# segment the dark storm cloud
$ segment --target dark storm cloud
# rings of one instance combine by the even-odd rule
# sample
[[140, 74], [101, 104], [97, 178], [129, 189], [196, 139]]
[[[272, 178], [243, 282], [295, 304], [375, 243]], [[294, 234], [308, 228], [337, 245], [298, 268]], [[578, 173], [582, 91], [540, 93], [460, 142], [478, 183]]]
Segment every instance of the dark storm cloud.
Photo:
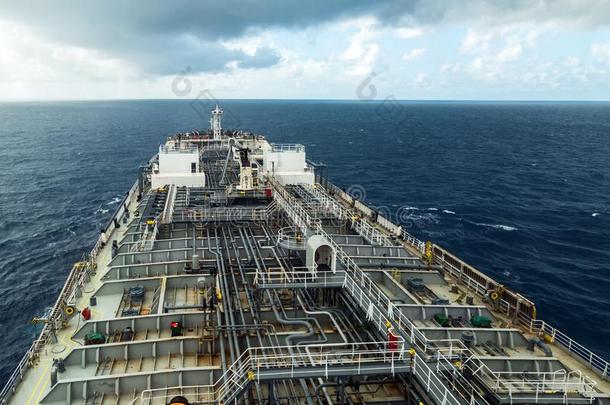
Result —
[[[279, 0], [273, 1], [137, 1], [70, 1], [48, 2], [27, 0], [20, 2], [0, 2], [0, 18], [23, 23], [45, 38], [60, 43], [96, 49], [108, 55], [129, 61], [144, 72], [152, 74], [166, 74], [178, 71], [188, 65], [195, 71], [218, 71], [223, 69], [228, 62], [236, 61], [241, 68], [260, 68], [272, 65], [279, 61], [279, 56], [269, 49], [264, 49], [251, 56], [237, 50], [226, 49], [217, 41], [242, 37], [257, 29], [274, 27], [301, 28], [339, 18], [370, 13], [375, 2], [346, 0], [334, 1]], [[379, 2], [379, 11], [392, 4]], [[403, 9], [410, 4], [399, 5]]]
[[554, 1], [532, 0], [477, 0], [467, 1], [433, 0], [284, 0], [150, 1], [18, 1], [0, 0], [0, 18], [24, 24], [51, 41], [95, 49], [107, 55], [125, 60], [149, 74], [166, 74], [175, 72], [189, 66], [196, 71], [222, 71], [228, 62], [234, 61], [242, 68], [260, 68], [276, 64], [280, 58], [272, 49], [261, 49], [254, 55], [248, 55], [238, 50], [225, 49], [218, 41], [243, 37], [260, 29], [277, 27], [299, 29], [335, 20], [366, 15], [375, 16], [381, 24], [417, 24], [432, 25], [444, 22], [478, 22], [490, 24], [504, 24], [523, 21], [542, 23], [552, 21], [567, 22], [577, 26], [591, 26], [606, 25], [610, 20], [610, 3], [582, 0], [558, 0]]

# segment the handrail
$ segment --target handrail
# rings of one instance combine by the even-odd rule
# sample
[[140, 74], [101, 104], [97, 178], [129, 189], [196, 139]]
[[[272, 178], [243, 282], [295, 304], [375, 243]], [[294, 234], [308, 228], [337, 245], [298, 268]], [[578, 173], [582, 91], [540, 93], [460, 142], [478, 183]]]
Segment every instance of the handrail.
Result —
[[[536, 311], [533, 303], [520, 295], [504, 289], [503, 295], [500, 299], [500, 310], [508, 316], [515, 315], [518, 322], [528, 328], [530, 332], [548, 336], [551, 342], [556, 342], [560, 344], [587, 364], [604, 378], [610, 378], [610, 363], [584, 346], [542, 320], [535, 319]], [[488, 282], [484, 286], [471, 275], [481, 273], [463, 262], [459, 268], [445, 258], [454, 256], [434, 244], [435, 263], [442, 265], [444, 270], [450, 275], [465, 285], [470, 290], [485, 298], [489, 291], [498, 284], [488, 277], [481, 274]], [[508, 298], [517, 304], [512, 304], [504, 298]]]
[[306, 247], [306, 239], [304, 235], [298, 231], [298, 227], [290, 226], [289, 227], [285, 227], [278, 230], [277, 240], [277, 244], [287, 249], [294, 250], [304, 250]]
[[161, 154], [174, 153], [194, 153], [198, 152], [198, 148], [196, 145], [188, 144], [190, 145], [182, 144], [177, 146], [173, 145], [160, 145], [159, 149], [159, 153]]
[[175, 202], [177, 192], [177, 188], [174, 183], [169, 185], [169, 190], [167, 194], [166, 200], [163, 211], [161, 217], [161, 221], [164, 225], [172, 222]]
[[[52, 323], [54, 328], [59, 326], [58, 318], [62, 311], [63, 305], [68, 302], [69, 298], [74, 296], [77, 288], [81, 288], [87, 277], [81, 267], [77, 268], [78, 262], [73, 267], [49, 315], [49, 319], [45, 323], [41, 332], [37, 339], [33, 341], [0, 392], [0, 404], [6, 404], [16, 389], [17, 385], [38, 354], [43, 345], [47, 343], [52, 333]], [[113, 223], [115, 218], [118, 220], [124, 215], [126, 202], [132, 198], [139, 184], [135, 181], [130, 189], [119, 203], [117, 207], [103, 229], [105, 234]], [[87, 262], [92, 268], [104, 242], [104, 236], [100, 235], [89, 254], [82, 256], [80, 263]]]
[[594, 398], [596, 393], [595, 388], [597, 384], [594, 380], [583, 374], [578, 370], [568, 372], [563, 369], [552, 372], [495, 372], [496, 381], [493, 389], [498, 393], [502, 393], [512, 395], [526, 391], [526, 386], [530, 387], [529, 391], [537, 392], [537, 395], [546, 391], [575, 392], [589, 398]]
[[301, 267], [307, 270], [291, 270], [287, 271], [281, 268], [273, 269], [269, 269], [269, 271], [256, 271], [254, 282], [256, 285], [263, 288], [268, 285], [280, 286], [283, 288], [292, 288], [297, 284], [305, 286], [323, 286], [336, 285], [340, 286], [344, 284], [345, 275], [345, 271], [337, 271], [336, 273], [328, 272], [318, 272], [315, 267], [310, 269], [306, 267]]
[[[245, 349], [238, 359], [231, 364], [223, 375], [214, 384], [188, 387], [171, 387], [156, 389], [143, 390], [131, 404], [144, 404], [156, 399], [168, 399], [167, 391], [179, 390], [182, 396], [199, 404], [208, 403], [225, 403], [230, 400], [242, 390], [251, 381], [259, 381], [262, 370], [268, 376], [276, 376], [273, 378], [293, 378], [305, 368], [324, 366], [327, 374], [329, 366], [343, 366], [360, 370], [363, 365], [381, 363], [384, 370], [394, 370], [395, 364], [408, 362], [409, 359], [404, 349], [404, 340], [398, 339], [396, 349], [391, 348], [388, 342], [331, 343], [306, 345], [255, 347]], [[196, 394], [184, 393], [190, 388], [196, 388]], [[164, 392], [160, 395], [155, 395], [156, 392]], [[201, 396], [207, 397], [202, 400]]]
[[302, 144], [284, 144], [272, 143], [270, 144], [272, 152], [304, 152], [305, 148]]
[[[281, 207], [285, 210], [296, 225], [301, 227], [305, 233], [312, 231], [326, 238], [346, 268], [345, 280], [343, 287], [347, 289], [366, 313], [367, 319], [375, 324], [382, 333], [388, 332], [388, 325], [393, 325], [389, 328], [399, 333], [404, 333], [408, 336], [411, 343], [427, 354], [429, 349], [437, 351], [443, 349], [451, 356], [461, 352], [469, 351], [459, 339], [450, 339], [439, 341], [431, 341], [400, 311], [395, 310], [395, 306], [389, 298], [360, 268], [355, 262], [324, 230], [320, 221], [312, 221], [300, 203], [285, 190], [273, 177], [269, 177], [269, 181], [275, 190], [274, 196], [282, 196], [277, 199]], [[439, 382], [443, 388], [443, 403], [460, 403], [448, 389]], [[421, 367], [429, 370], [425, 376], [429, 385], [431, 380], [438, 377], [431, 371], [424, 361]], [[303, 218], [300, 213], [305, 213]]]
[[537, 319], [530, 319], [529, 323], [523, 321], [522, 323], [526, 325], [531, 333], [535, 333], [550, 341], [550, 343], [558, 343], [570, 352], [580, 358], [584, 363], [589, 365], [596, 372], [606, 379], [610, 378], [610, 362], [598, 355], [594, 353], [583, 345], [577, 342], [556, 328], [553, 327], [543, 320]]
[[313, 185], [307, 189], [324, 205], [331, 209], [338, 219], [346, 219], [351, 221], [353, 229], [372, 244], [383, 245], [391, 245], [393, 244], [391, 240], [376, 229], [364, 218], [360, 218], [356, 213], [340, 204], [325, 192], [321, 186], [320, 187]]
[[536, 318], [536, 309], [534, 303], [526, 298], [519, 294], [504, 288], [497, 282], [488, 276], [459, 259], [435, 243], [432, 247], [432, 251], [435, 262], [443, 267], [446, 272], [460, 283], [465, 285], [479, 296], [486, 298], [490, 292], [494, 291], [501, 288], [500, 301], [500, 306], [503, 312], [509, 317], [513, 316], [516, 317]]
[[180, 211], [180, 221], [187, 221], [204, 222], [207, 221], [229, 221], [252, 220], [257, 221], [267, 219], [273, 211], [273, 208], [265, 207], [267, 208], [207, 208], [187, 209]]
[[[479, 404], [479, 400], [476, 399], [477, 395], [477, 390], [468, 380], [461, 378], [462, 374], [461, 370], [455, 365], [460, 363], [457, 361], [444, 355], [440, 351], [437, 352], [436, 371], [438, 374], [442, 371], [449, 371], [453, 377], [450, 381], [455, 391], [456, 384], [458, 386], [460, 391], [469, 393], [471, 399], [469, 403], [471, 405]], [[488, 402], [481, 398], [484, 404]]]
[[138, 182], [136, 181], [132, 186], [118, 205], [114, 212], [106, 224], [102, 229], [101, 233], [89, 254], [89, 258], [92, 262], [96, 259], [97, 255], [101, 249], [103, 244], [106, 243], [105, 236], [104, 236], [108, 231], [110, 227], [113, 224], [115, 217], [118, 221], [125, 213], [125, 203], [130, 200], [135, 194], [138, 187]]
[[[305, 223], [307, 227], [326, 238], [333, 248], [341, 262], [346, 266], [346, 272], [344, 286], [358, 302], [361, 307], [367, 312], [367, 318], [375, 323], [379, 330], [383, 331], [388, 322], [396, 324], [399, 332], [403, 330], [410, 336], [410, 342], [427, 354], [431, 351], [437, 355], [447, 355], [451, 357], [460, 353], [469, 356], [470, 362], [476, 362], [478, 370], [496, 376], [498, 376], [483, 363], [474, 357], [468, 348], [458, 339], [433, 340], [429, 339], [400, 311], [396, 311], [391, 301], [369, 277], [365, 274], [348, 254], [328, 235], [319, 222], [308, 223], [308, 217], [298, 218], [299, 213], [304, 211], [300, 203], [288, 194], [278, 182], [270, 181], [284, 198], [278, 201], [289, 214], [295, 223]], [[598, 357], [589, 352], [590, 364], [598, 361]], [[608, 363], [597, 363], [605, 369], [604, 374], [608, 371]], [[379, 308], [380, 306], [387, 309], [387, 315]]]
[[[392, 234], [400, 235], [403, 239], [422, 253], [424, 252], [425, 243], [409, 233], [400, 226], [396, 225], [386, 218], [379, 214], [377, 215], [377, 223], [381, 226], [386, 229]], [[323, 188], [332, 193], [337, 195], [347, 203], [354, 205], [355, 208], [358, 209], [357, 205], [362, 203], [332, 183], [329, 182], [325, 184], [319, 184], [318, 186]]]

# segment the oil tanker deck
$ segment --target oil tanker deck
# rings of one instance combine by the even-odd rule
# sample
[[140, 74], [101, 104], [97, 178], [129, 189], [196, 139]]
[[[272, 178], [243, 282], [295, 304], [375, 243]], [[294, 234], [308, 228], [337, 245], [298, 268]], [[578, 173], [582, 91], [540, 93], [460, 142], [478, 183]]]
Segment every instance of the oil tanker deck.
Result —
[[14, 404], [454, 404], [610, 404], [609, 363], [537, 317], [534, 304], [519, 293], [510, 290], [432, 242], [422, 242], [372, 208], [328, 182], [324, 166], [307, 161], [303, 145], [270, 144], [262, 135], [221, 129], [222, 108], [213, 109], [210, 130], [170, 136], [147, 165], [140, 167], [138, 178], [102, 232], [93, 250], [74, 266], [51, 312], [33, 321], [45, 325], [0, 394], [0, 402]]

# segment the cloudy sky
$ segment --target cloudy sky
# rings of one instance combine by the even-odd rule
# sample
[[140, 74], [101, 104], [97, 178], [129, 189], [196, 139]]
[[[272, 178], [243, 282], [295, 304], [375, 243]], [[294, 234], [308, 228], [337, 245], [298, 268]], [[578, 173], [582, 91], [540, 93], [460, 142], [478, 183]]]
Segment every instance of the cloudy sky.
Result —
[[106, 99], [129, 98], [190, 98], [205, 90], [220, 98], [355, 99], [359, 98], [440, 99], [610, 99], [610, 0], [375, 0], [313, 0], [123, 1], [22, 1], [0, 0], [0, 99]]

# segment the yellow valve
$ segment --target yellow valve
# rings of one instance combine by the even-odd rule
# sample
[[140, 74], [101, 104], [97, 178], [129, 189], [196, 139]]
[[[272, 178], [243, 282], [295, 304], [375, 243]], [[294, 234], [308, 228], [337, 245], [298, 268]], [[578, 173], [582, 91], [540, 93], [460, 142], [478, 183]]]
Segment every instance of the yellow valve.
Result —
[[389, 329], [391, 327], [391, 323], [388, 321], [386, 321], [385, 326]]
[[502, 295], [502, 294], [505, 290], [504, 286], [500, 285], [498, 285], [493, 292], [491, 292], [490, 296], [491, 300], [496, 301], [500, 299]]
[[154, 225], [155, 223], [155, 221], [153, 220], [148, 220], [145, 222], [149, 225]]
[[456, 368], [460, 369], [462, 368], [462, 364], [461, 361], [455, 361], [454, 364], [456, 367]]
[[409, 355], [412, 357], [414, 357], [416, 354], [416, 350], [414, 348], [410, 348], [408, 351]]
[[425, 246], [424, 259], [425, 259], [427, 263], [431, 264], [433, 260], [433, 256], [432, 243], [431, 241], [427, 241], [425, 242]]
[[35, 325], [41, 323], [47, 323], [49, 319], [45, 318], [34, 317], [31, 322]]
[[247, 377], [249, 381], [253, 381], [255, 378], [255, 373], [251, 370], [249, 370], [247, 374]]
[[217, 290], [216, 295], [218, 301], [221, 301], [222, 299], [222, 294], [220, 290]]

